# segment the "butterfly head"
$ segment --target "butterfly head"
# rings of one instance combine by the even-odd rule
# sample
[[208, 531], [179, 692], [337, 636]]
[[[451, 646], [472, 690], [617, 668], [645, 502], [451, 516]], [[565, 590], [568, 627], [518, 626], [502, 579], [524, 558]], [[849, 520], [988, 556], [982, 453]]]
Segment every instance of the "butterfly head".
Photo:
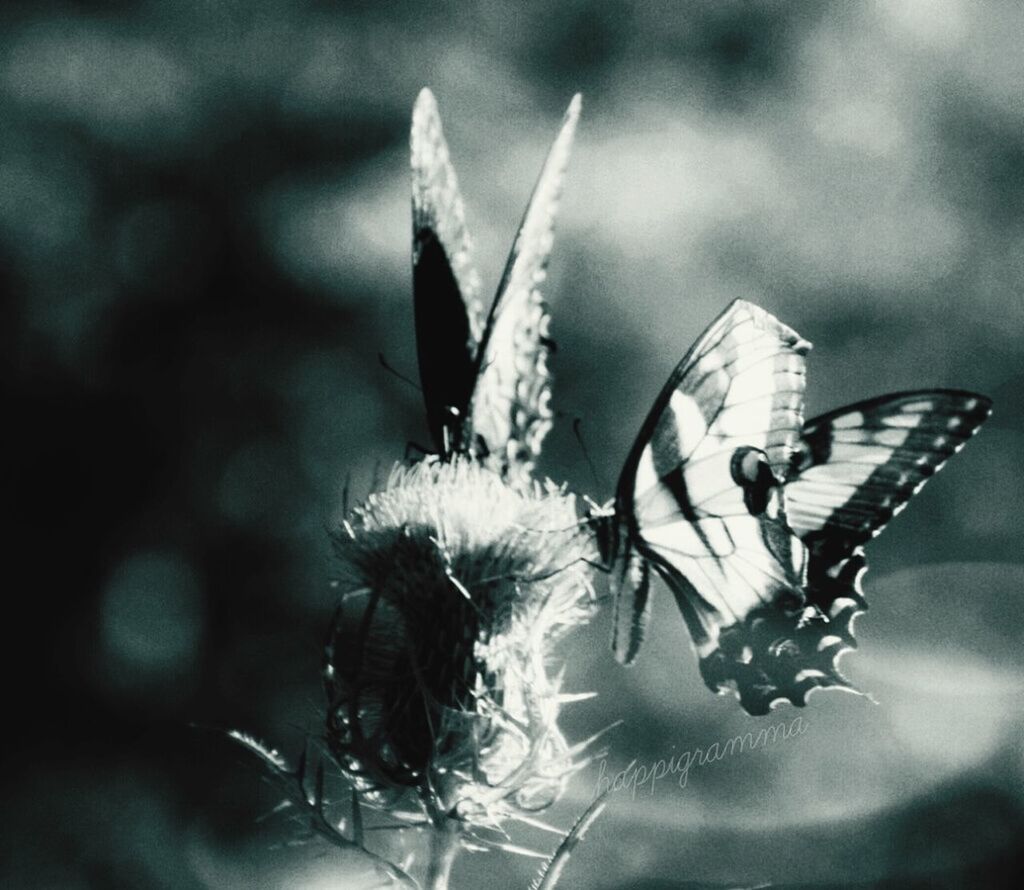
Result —
[[618, 512], [615, 508], [614, 501], [601, 505], [586, 497], [587, 513], [582, 521], [592, 535], [601, 567], [610, 570], [616, 561], [622, 537]]

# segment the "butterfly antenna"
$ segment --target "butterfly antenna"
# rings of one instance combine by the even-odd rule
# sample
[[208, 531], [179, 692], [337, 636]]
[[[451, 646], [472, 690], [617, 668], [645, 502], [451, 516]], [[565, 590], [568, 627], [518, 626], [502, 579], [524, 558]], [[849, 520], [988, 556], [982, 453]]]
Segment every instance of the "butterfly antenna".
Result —
[[410, 378], [404, 375], [392, 366], [389, 363], [382, 352], [378, 352], [378, 358], [381, 365], [384, 369], [392, 374], [399, 379], [411, 386], [419, 392], [423, 393], [420, 385]]
[[344, 516], [348, 516], [350, 504], [350, 498], [352, 479], [352, 474], [349, 470], [346, 475], [342, 495], [342, 509]]
[[602, 491], [604, 487], [599, 477], [594, 464], [587, 449], [582, 436], [581, 429], [582, 420], [577, 416], [573, 422], [573, 432], [579, 444], [592, 476], [595, 486]]

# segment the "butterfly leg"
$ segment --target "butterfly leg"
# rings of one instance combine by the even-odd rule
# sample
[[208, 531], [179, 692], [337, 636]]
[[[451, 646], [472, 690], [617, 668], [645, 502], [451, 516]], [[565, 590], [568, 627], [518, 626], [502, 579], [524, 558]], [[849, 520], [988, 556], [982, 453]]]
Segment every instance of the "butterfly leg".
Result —
[[434, 453], [420, 444], [410, 440], [411, 441], [407, 441], [403, 457], [404, 462], [413, 459], [414, 454], [418, 454], [417, 460], [433, 455]]

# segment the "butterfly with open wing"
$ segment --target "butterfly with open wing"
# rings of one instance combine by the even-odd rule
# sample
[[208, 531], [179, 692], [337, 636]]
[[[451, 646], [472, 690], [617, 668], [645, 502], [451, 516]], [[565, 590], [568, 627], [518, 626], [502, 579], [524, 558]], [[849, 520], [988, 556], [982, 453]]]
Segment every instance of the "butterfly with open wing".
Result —
[[506, 264], [496, 296], [486, 316], [479, 296], [480, 283], [470, 259], [471, 244], [465, 223], [463, 203], [433, 94], [424, 88], [415, 104], [411, 137], [411, 157], [413, 176], [413, 283], [416, 336], [421, 381], [431, 435], [442, 460], [466, 453], [490, 466], [511, 482], [522, 483], [529, 479], [543, 439], [551, 426], [550, 383], [547, 361], [553, 345], [548, 337], [549, 315], [539, 288], [545, 277], [558, 202], [581, 105], [579, 94], [573, 98], [537, 181]]
[[977, 394], [951, 390], [928, 390], [890, 395], [848, 406], [804, 423], [805, 358], [811, 345], [763, 309], [737, 299], [714, 321], [679, 363], [653, 405], [628, 456], [611, 507], [592, 511], [590, 521], [604, 568], [609, 571], [615, 600], [613, 649], [620, 662], [629, 663], [637, 656], [649, 618], [651, 573], [658, 575], [672, 592], [693, 639], [704, 680], [714, 692], [733, 691], [749, 714], [765, 714], [782, 699], [803, 706], [811, 689], [829, 687], [853, 689], [837, 668], [838, 656], [855, 645], [851, 621], [867, 607], [859, 583], [865, 568], [864, 547], [989, 416], [991, 401]]

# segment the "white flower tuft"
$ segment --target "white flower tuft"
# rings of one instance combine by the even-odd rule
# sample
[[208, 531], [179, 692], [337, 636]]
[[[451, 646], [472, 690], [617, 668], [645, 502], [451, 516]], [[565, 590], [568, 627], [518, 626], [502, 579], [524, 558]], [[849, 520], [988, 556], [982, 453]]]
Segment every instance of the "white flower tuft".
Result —
[[497, 827], [509, 814], [546, 807], [558, 797], [582, 752], [567, 745], [557, 725], [562, 695], [560, 677], [552, 673], [554, 643], [590, 617], [594, 601], [584, 561], [589, 545], [578, 520], [574, 497], [551, 483], [512, 487], [490, 470], [464, 458], [450, 463], [433, 460], [394, 469], [385, 487], [352, 511], [335, 540], [343, 602], [328, 645], [324, 677], [329, 699], [328, 741], [335, 756], [369, 800], [391, 802], [408, 794], [419, 800], [419, 818], [458, 820], [467, 830]]

